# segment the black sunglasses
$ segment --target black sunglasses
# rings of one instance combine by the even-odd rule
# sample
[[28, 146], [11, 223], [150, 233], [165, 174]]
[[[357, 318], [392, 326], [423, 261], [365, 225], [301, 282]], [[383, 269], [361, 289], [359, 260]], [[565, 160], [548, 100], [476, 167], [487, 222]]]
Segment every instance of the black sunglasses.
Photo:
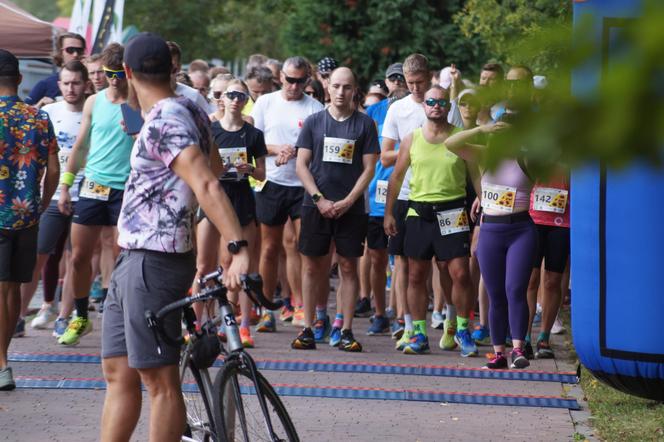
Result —
[[437, 104], [442, 108], [447, 106], [449, 102], [447, 99], [436, 99], [430, 98], [425, 100], [426, 105], [430, 107], [434, 107]]
[[232, 101], [236, 99], [239, 101], [244, 101], [246, 100], [248, 96], [244, 93], [239, 91], [229, 91], [224, 93], [224, 94], [228, 99]]
[[405, 78], [403, 75], [399, 74], [393, 74], [388, 77], [388, 81], [389, 80], [393, 82], [405, 82]]
[[303, 84], [307, 82], [308, 81], [308, 77], [299, 77], [301, 78], [296, 77], [292, 77], [285, 75], [284, 76], [286, 81], [291, 84]]
[[66, 47], [68, 48], [64, 48], [64, 51], [71, 55], [75, 54], [82, 55], [84, 52], [84, 48], [80, 47]]

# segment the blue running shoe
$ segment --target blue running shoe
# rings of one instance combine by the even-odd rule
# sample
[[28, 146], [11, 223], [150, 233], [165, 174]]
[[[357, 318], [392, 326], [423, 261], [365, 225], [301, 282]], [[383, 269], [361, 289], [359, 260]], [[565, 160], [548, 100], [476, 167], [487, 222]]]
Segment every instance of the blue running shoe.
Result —
[[333, 347], [337, 347], [339, 344], [341, 340], [341, 329], [337, 327], [333, 327], [329, 335], [329, 345]]
[[393, 320], [390, 329], [392, 339], [399, 340], [403, 336], [405, 323], [402, 319]]
[[487, 343], [485, 342], [490, 336], [489, 329], [481, 324], [477, 324], [474, 329], [472, 334], [472, 338], [478, 345]]
[[465, 330], [457, 331], [453, 339], [460, 348], [462, 357], [469, 357], [478, 355], [478, 351], [477, 347], [468, 330], [464, 329]]
[[409, 343], [404, 347], [403, 352], [405, 354], [421, 354], [428, 353], [430, 349], [429, 346], [428, 337], [421, 333], [417, 333], [411, 337]]
[[63, 335], [67, 328], [69, 324], [69, 319], [67, 318], [57, 318], [55, 322], [54, 327], [53, 336], [57, 338], [59, 338]]
[[316, 343], [325, 342], [325, 341], [329, 334], [331, 329], [330, 320], [328, 315], [326, 315], [324, 320], [316, 320], [313, 326], [314, 338]]
[[386, 317], [382, 316], [375, 316], [372, 322], [370, 327], [367, 332], [367, 335], [381, 335], [387, 333], [390, 329], [390, 321]]
[[103, 293], [101, 280], [100, 276], [93, 281], [90, 292], [89, 291], [89, 296], [92, 302], [99, 302], [103, 297]]

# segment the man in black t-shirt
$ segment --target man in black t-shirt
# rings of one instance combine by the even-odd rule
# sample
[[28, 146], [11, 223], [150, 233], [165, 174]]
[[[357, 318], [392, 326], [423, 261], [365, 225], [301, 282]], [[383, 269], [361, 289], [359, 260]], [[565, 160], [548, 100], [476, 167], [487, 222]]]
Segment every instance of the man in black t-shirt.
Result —
[[[347, 351], [362, 351], [362, 346], [354, 339], [351, 329], [356, 297], [359, 287], [357, 260], [363, 254], [368, 218], [364, 194], [374, 174], [374, 168], [380, 151], [375, 124], [371, 118], [353, 109], [352, 97], [357, 87], [355, 75], [349, 68], [339, 68], [331, 73], [328, 91], [332, 100], [328, 109], [312, 115], [306, 119], [296, 144], [298, 149], [296, 171], [306, 191], [303, 200], [299, 249], [303, 257], [302, 289], [305, 315], [305, 327], [291, 345], [297, 349], [315, 349], [315, 343], [323, 340], [330, 323], [326, 313], [327, 297], [329, 291], [327, 278], [331, 257], [330, 250], [331, 240], [335, 242], [342, 282], [340, 308], [343, 315], [343, 327], [332, 329], [331, 344], [338, 343], [339, 349]], [[316, 306], [316, 322], [314, 326], [314, 306]]]

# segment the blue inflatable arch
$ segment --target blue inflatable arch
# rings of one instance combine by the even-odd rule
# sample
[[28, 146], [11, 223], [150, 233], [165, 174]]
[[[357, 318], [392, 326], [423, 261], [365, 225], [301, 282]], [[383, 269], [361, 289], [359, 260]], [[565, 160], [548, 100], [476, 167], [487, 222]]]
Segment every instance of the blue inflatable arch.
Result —
[[[597, 378], [622, 391], [647, 398], [664, 401], [664, 251], [664, 203], [658, 194], [664, 190], [664, 171], [642, 163], [636, 163], [621, 171], [608, 170], [600, 164], [573, 171], [572, 177], [571, 213], [572, 308], [573, 339], [581, 363]], [[601, 44], [601, 52], [573, 73], [573, 93], [579, 97], [592, 96], [602, 79], [602, 74], [611, 68], [611, 63], [629, 52], [621, 40], [621, 28], [639, 16], [642, 2], [631, 0], [574, 0], [574, 24], [577, 30], [581, 21], [591, 18], [596, 38]]]

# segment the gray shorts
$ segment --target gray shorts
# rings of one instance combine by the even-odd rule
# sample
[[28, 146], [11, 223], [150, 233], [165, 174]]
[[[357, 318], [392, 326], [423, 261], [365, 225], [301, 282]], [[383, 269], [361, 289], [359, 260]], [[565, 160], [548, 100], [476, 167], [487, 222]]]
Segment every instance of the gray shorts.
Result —
[[40, 222], [37, 250], [39, 254], [43, 254], [50, 255], [55, 253], [56, 247], [63, 234], [69, 237], [72, 215], [65, 215], [60, 212], [56, 204], [50, 204], [46, 211], [41, 215]]
[[32, 280], [33, 273], [36, 262], [37, 248], [38, 224], [28, 228], [15, 230], [0, 229], [0, 281], [7, 282], [11, 282], [26, 283]]
[[[139, 250], [123, 250], [118, 257], [111, 279], [105, 304], [102, 325], [102, 358], [128, 356], [128, 365], [132, 368], [151, 368], [177, 364], [180, 356], [180, 348], [170, 346], [160, 339], [162, 354], [158, 354], [153, 332], [148, 328], [145, 318], [145, 311], [150, 310], [155, 313], [167, 304], [183, 298], [192, 284], [195, 273], [195, 257], [193, 252], [178, 254]], [[172, 339], [181, 336], [181, 312], [174, 312], [163, 320], [164, 329]]]

